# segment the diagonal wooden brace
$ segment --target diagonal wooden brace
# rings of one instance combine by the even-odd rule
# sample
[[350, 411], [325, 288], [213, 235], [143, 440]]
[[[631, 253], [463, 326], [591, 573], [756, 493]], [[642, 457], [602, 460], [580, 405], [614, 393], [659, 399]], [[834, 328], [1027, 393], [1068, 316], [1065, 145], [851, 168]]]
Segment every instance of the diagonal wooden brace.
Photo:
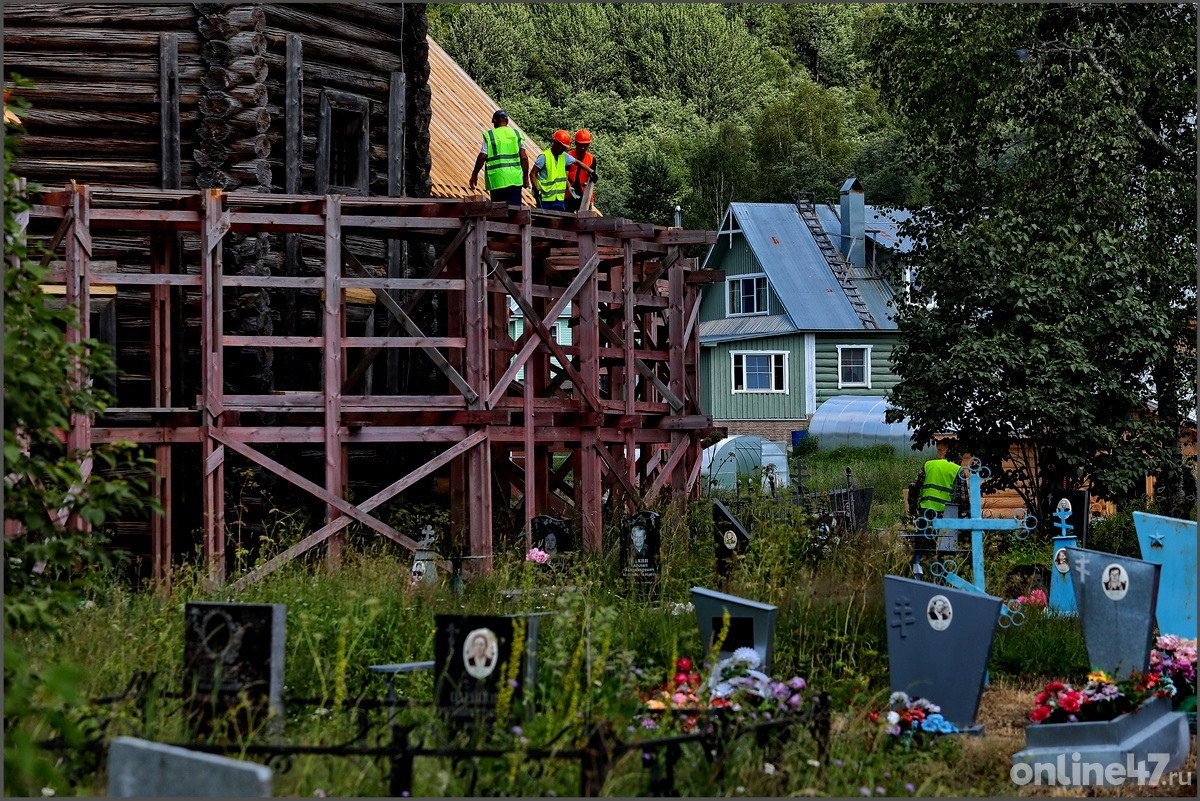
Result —
[[662, 489], [673, 470], [689, 449], [690, 443], [686, 440], [677, 445], [665, 464], [661, 467], [653, 482], [647, 494], [646, 503], [650, 502]]
[[[533, 331], [526, 330], [520, 339], [525, 343], [489, 395], [486, 402], [486, 408], [494, 408], [495, 403], [504, 395], [519, 371], [523, 367], [535, 350], [541, 340], [533, 336]], [[541, 322], [545, 328], [560, 316], [562, 312], [596, 270], [600, 262], [599, 254], [593, 254], [583, 266], [559, 298], [554, 302]]]
[[541, 321], [530, 303], [523, 295], [515, 283], [497, 263], [489, 250], [485, 247], [483, 255], [493, 273], [498, 276], [510, 294], [523, 311], [525, 318], [536, 329], [537, 333], [561, 364], [563, 369], [574, 383], [576, 388], [594, 411], [601, 411], [601, 403], [558, 342], [554, 340], [545, 322]]
[[614, 462], [611, 454], [603, 442], [597, 442], [595, 448], [611, 475], [619, 482], [627, 494], [627, 502], [631, 506], [636, 503], [638, 495], [637, 489], [632, 484], [623, 470], [619, 469]]
[[[636, 358], [634, 362], [636, 371], [644, 376], [653, 383], [674, 410], [678, 412], [684, 408], [684, 402], [658, 377], [653, 368], [642, 359]], [[601, 332], [620, 349], [626, 345], [624, 339], [602, 319], [598, 319]]]

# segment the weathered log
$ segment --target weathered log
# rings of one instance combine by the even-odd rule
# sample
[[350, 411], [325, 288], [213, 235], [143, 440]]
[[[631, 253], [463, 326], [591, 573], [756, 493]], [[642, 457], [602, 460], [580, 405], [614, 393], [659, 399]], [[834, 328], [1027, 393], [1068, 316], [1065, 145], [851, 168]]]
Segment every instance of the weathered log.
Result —
[[342, 38], [362, 44], [378, 45], [385, 49], [394, 46], [400, 25], [399, 19], [386, 26], [370, 23], [364, 25], [340, 20], [335, 23], [329, 13], [330, 6], [323, 4], [271, 4], [263, 6], [270, 24], [289, 33], [312, 33], [323, 35], [335, 29]]
[[202, 74], [201, 83], [205, 88], [218, 91], [225, 90], [238, 85], [260, 83], [266, 79], [268, 72], [267, 62], [262, 56], [242, 56], [230, 62], [228, 66], [211, 66]]
[[121, 5], [71, 5], [67, 13], [59, 5], [39, 3], [5, 4], [4, 19], [6, 29], [14, 24], [29, 25], [60, 25], [68, 13], [71, 26], [111, 26], [118, 8], [122, 26], [153, 29], [156, 37], [159, 31], [190, 26], [196, 19], [196, 10], [191, 4]]
[[241, 188], [242, 182], [225, 171], [217, 169], [203, 169], [197, 173], [195, 183], [198, 188], [216, 188], [225, 191], [232, 191]]
[[241, 102], [243, 107], [251, 108], [266, 106], [269, 98], [267, 86], [261, 83], [236, 85], [230, 88], [227, 93]]
[[255, 159], [236, 163], [225, 168], [230, 174], [249, 186], [271, 186], [273, 173], [270, 165], [265, 159]]
[[[399, 54], [398, 42], [394, 53], [325, 36], [306, 35], [304, 41], [306, 63], [310, 59], [353, 66], [364, 67], [373, 72], [380, 74], [385, 74], [402, 69], [403, 60]], [[268, 24], [265, 33], [271, 52], [280, 53], [285, 52], [285, 40], [287, 32]]]
[[205, 143], [203, 147], [193, 148], [193, 158], [200, 167], [206, 169], [214, 169], [221, 168], [230, 155], [229, 149], [220, 143]]
[[202, 13], [197, 20], [197, 28], [203, 37], [210, 39], [225, 39], [238, 32], [262, 32], [265, 21], [265, 14], [260, 6], [235, 6], [225, 11], [213, 13]]
[[247, 32], [234, 34], [229, 39], [215, 40], [208, 40], [201, 48], [201, 58], [210, 64], [224, 64], [234, 58], [244, 55], [264, 55], [267, 42], [266, 36], [262, 33]]
[[[46, 28], [27, 28], [10, 26], [6, 12], [4, 39], [6, 61], [28, 51], [36, 52], [68, 50], [86, 52], [157, 53], [159, 30], [137, 31], [87, 28], [69, 29], [61, 27], [62, 15], [60, 11], [55, 22], [60, 27]], [[179, 50], [181, 54], [194, 55], [199, 53], [202, 42], [195, 30], [181, 30], [176, 33], [179, 38]]]
[[41, 182], [76, 180], [80, 183], [100, 185], [134, 185], [157, 186], [159, 174], [158, 158], [146, 161], [105, 159], [101, 160], [22, 156], [18, 159], [16, 173], [36, 178]]
[[266, 158], [271, 153], [271, 141], [268, 136], [261, 134], [256, 136], [237, 140], [228, 144], [232, 157], [241, 159], [258, 158]]
[[[382, 97], [386, 96], [388, 84], [387, 78], [371, 72], [322, 61], [309, 61], [307, 49], [303, 67], [306, 79], [318, 81], [321, 87], [352, 92], [358, 94], [371, 93]], [[280, 76], [280, 84], [282, 85], [286, 59], [269, 53], [267, 59], [269, 74]], [[275, 84], [268, 78], [268, 84]]]
[[[103, 131], [154, 126], [158, 125], [158, 115], [150, 112], [134, 112], [58, 109], [35, 106], [24, 111], [25, 129], [30, 132], [47, 132], [59, 129], [86, 129], [90, 131]], [[194, 122], [197, 116], [193, 113], [188, 121]]]
[[227, 119], [211, 117], [203, 120], [199, 125], [197, 129], [198, 138], [203, 142], [224, 142], [232, 136], [234, 128]]
[[138, 132], [147, 134], [146, 139], [66, 136], [36, 136], [28, 135], [22, 138], [22, 149], [27, 153], [38, 156], [63, 155], [90, 155], [94, 157], [103, 157], [109, 154], [119, 154], [122, 158], [159, 157], [159, 138], [156, 128], [145, 128]]
[[[56, 48], [50, 53], [5, 53], [5, 68], [31, 79], [37, 84], [43, 76], [55, 77], [60, 76], [71, 79], [86, 75], [90, 80], [120, 82], [157, 82], [160, 68], [158, 52], [141, 56], [112, 56], [66, 51]], [[203, 68], [199, 63], [179, 67], [178, 72], [180, 80], [193, 83], [203, 75]]]
[[[35, 88], [21, 88], [17, 93], [28, 99], [33, 105], [57, 108], [82, 105], [106, 108], [121, 112], [134, 111], [149, 108], [157, 111], [159, 107], [158, 82], [129, 84], [125, 83], [85, 83], [52, 79], [41, 80]], [[199, 102], [201, 94], [193, 87], [181, 86], [181, 107], [186, 108]]]

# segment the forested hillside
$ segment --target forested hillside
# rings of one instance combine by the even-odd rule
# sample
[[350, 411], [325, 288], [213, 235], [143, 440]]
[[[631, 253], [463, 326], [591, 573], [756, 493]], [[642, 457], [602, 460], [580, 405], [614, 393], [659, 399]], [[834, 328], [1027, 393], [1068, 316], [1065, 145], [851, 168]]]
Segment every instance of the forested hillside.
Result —
[[433, 38], [538, 141], [545, 144], [553, 130], [587, 128], [594, 137], [593, 151], [602, 162], [596, 200], [605, 213], [670, 225], [675, 204], [682, 204], [684, 226], [714, 228], [729, 201], [792, 201], [804, 194], [821, 201], [835, 196], [846, 176], [858, 175], [872, 204], [906, 205], [915, 200], [915, 182], [899, 164], [900, 122], [886, 110], [873, 84], [869, 62], [874, 34], [885, 14], [903, 13], [903, 7], [867, 5], [480, 3], [428, 6]]

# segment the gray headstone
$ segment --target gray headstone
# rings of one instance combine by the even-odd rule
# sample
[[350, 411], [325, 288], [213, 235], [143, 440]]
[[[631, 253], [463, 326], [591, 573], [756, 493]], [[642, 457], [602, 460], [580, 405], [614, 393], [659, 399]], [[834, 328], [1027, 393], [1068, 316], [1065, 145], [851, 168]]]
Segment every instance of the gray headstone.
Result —
[[272, 795], [273, 771], [266, 766], [121, 735], [111, 742], [108, 760], [107, 797], [268, 797]]
[[185, 606], [184, 692], [190, 704], [203, 715], [240, 707], [243, 694], [250, 702], [249, 710], [242, 708], [249, 716], [249, 725], [257, 725], [265, 715], [280, 719], [283, 712], [286, 604], [257, 604], [192, 602]]
[[730, 613], [730, 626], [718, 656], [726, 657], [742, 646], [753, 648], [760, 658], [760, 668], [765, 674], [770, 672], [773, 653], [773, 640], [777, 606], [758, 602], [698, 587], [692, 587], [691, 594], [705, 654], [712, 648], [714, 638], [721, 632], [725, 611]]
[[438, 556], [436, 549], [436, 532], [431, 525], [426, 525], [421, 532], [421, 537], [414, 552], [414, 561], [411, 569], [413, 583], [426, 586], [436, 585], [438, 580], [437, 564]]
[[940, 706], [945, 719], [964, 729], [974, 725], [1002, 603], [1000, 598], [896, 576], [884, 576], [885, 606], [888, 628], [888, 653], [891, 690], [926, 699]]
[[1154, 612], [1157, 599], [1161, 565], [1145, 561], [1087, 549], [1067, 547], [1076, 603], [1091, 666], [1122, 676], [1134, 670], [1144, 671], [1148, 666], [1153, 639]]

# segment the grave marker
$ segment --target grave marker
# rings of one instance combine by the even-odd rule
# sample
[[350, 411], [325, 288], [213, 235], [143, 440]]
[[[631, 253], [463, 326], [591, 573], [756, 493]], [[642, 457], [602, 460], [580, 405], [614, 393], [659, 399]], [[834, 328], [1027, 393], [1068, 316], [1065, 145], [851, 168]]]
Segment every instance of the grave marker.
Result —
[[661, 515], [655, 512], [643, 511], [634, 515], [626, 521], [621, 542], [621, 560], [623, 567], [622, 573], [628, 579], [644, 587], [651, 587], [657, 584], [659, 573], [660, 535]]
[[532, 687], [536, 665], [536, 643], [540, 621], [537, 615], [486, 616], [436, 615], [434, 674], [435, 678], [435, 696], [438, 710], [455, 728], [470, 728], [495, 720], [502, 689], [511, 694], [511, 710], [523, 702], [527, 685]]
[[438, 555], [435, 549], [436, 533], [431, 525], [426, 525], [421, 533], [422, 537], [414, 553], [414, 559], [412, 567], [412, 576], [414, 583], [427, 586], [436, 584], [438, 579], [437, 566]]
[[969, 592], [895, 576], [885, 576], [884, 581], [885, 601], [888, 623], [888, 654], [891, 691], [924, 698], [940, 706], [945, 719], [964, 729], [974, 725], [996, 629], [1000, 618], [1001, 599], [973, 590]]
[[185, 605], [184, 680], [185, 702], [204, 731], [211, 725], [212, 716], [240, 707], [243, 693], [249, 701], [243, 722], [250, 727], [258, 726], [265, 717], [281, 719], [283, 710], [286, 604], [264, 604], [192, 602]]
[[1189, 639], [1197, 638], [1197, 522], [1134, 511], [1133, 518], [1144, 560], [1162, 565], [1159, 595], [1156, 608], [1157, 623], [1161, 634], [1172, 634]]
[[262, 765], [120, 735], [111, 741], [108, 759], [107, 796], [125, 798], [148, 797], [271, 797], [274, 771]]
[[531, 519], [531, 539], [533, 547], [541, 550], [553, 557], [565, 552], [574, 550], [574, 543], [571, 530], [568, 521], [547, 515], [539, 515]]
[[1054, 514], [1056, 521], [1055, 525], [1061, 533], [1053, 538], [1052, 563], [1048, 604], [1050, 612], [1060, 615], [1075, 615], [1077, 610], [1074, 591], [1070, 573], [1070, 564], [1067, 549], [1077, 547], [1076, 537], [1071, 533], [1073, 526], [1069, 521], [1071, 512], [1069, 500], [1063, 498]]
[[714, 545], [718, 568], [721, 575], [727, 575], [735, 559], [747, 552], [750, 542], [749, 533], [733, 513], [718, 499], [713, 500]]
[[1147, 668], [1153, 640], [1153, 618], [1158, 589], [1161, 566], [1154, 563], [1081, 548], [1066, 548], [1070, 562], [1077, 607], [1091, 666], [1125, 677], [1133, 670], [1143, 671]]
[[1049, 494], [1050, 502], [1048, 507], [1056, 509], [1062, 508], [1066, 502], [1065, 507], [1070, 513], [1067, 521], [1071, 530], [1079, 543], [1079, 547], [1087, 547], [1088, 520], [1090, 509], [1090, 493], [1086, 490], [1060, 490], [1051, 490]]
[[706, 655], [712, 647], [715, 637], [721, 632], [725, 611], [730, 614], [730, 626], [718, 657], [727, 657], [740, 647], [754, 648], [760, 659], [760, 670], [769, 673], [773, 655], [774, 628], [777, 611], [777, 606], [758, 602], [694, 586], [691, 590], [692, 599], [701, 635], [702, 646]]

